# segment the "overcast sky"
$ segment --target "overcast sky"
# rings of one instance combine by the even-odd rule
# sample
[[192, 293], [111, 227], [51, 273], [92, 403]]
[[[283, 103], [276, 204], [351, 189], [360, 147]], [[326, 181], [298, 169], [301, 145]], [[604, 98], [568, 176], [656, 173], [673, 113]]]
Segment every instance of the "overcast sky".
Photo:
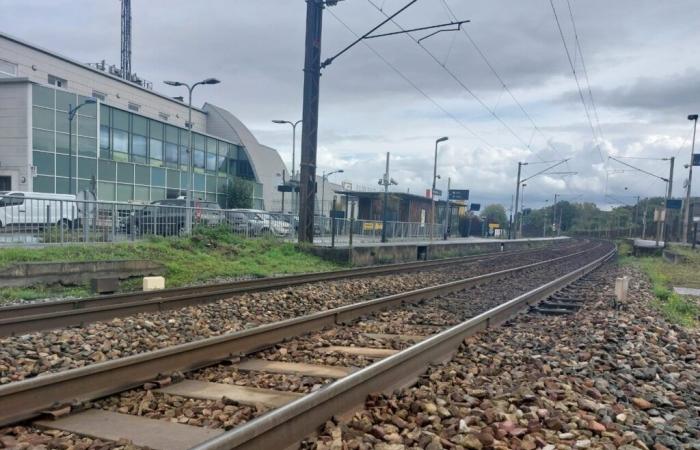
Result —
[[[318, 161], [319, 171], [343, 169], [333, 180], [374, 187], [384, 171], [385, 152], [392, 152], [391, 176], [400, 183], [396, 190], [424, 193], [431, 183], [434, 140], [449, 135], [438, 156], [439, 188], [451, 177], [453, 188], [470, 188], [473, 202], [503, 202], [508, 208], [515, 188], [517, 161], [538, 162], [572, 158], [556, 170], [577, 174], [540, 176], [527, 183], [524, 206], [538, 207], [558, 193], [566, 198], [608, 203], [632, 202], [632, 196], [659, 196], [664, 192], [665, 183], [649, 176], [621, 170], [627, 168], [606, 158], [610, 155], [644, 158], [678, 157], [674, 192], [680, 195], [690, 153], [692, 125], [685, 116], [700, 111], [700, 73], [697, 42], [700, 7], [698, 0], [570, 0], [582, 55], [578, 50], [567, 0], [553, 0], [591, 119], [589, 124], [549, 0], [420, 0], [395, 20], [401, 27], [410, 28], [448, 22], [455, 17], [471, 20], [461, 32], [439, 34], [416, 44], [427, 32], [369, 40], [343, 55], [322, 73]], [[235, 113], [263, 143], [276, 148], [291, 165], [291, 128], [270, 123], [270, 119], [301, 119], [305, 2], [301, 0], [132, 0], [133, 70], [154, 84], [155, 89], [173, 96], [184, 93], [161, 83], [165, 78], [192, 82], [212, 75], [222, 80], [221, 85], [202, 87], [195, 95], [195, 103], [211, 102]], [[118, 66], [120, 46], [120, 2], [116, 0], [0, 0], [0, 30], [86, 63], [104, 59]], [[323, 56], [328, 57], [385, 18], [380, 10], [391, 14], [409, 0], [344, 0], [324, 13]], [[668, 162], [642, 159], [623, 160], [666, 178]], [[548, 166], [533, 163], [525, 168], [525, 178]], [[390, 22], [382, 30], [387, 32], [399, 30]], [[486, 62], [484, 57], [507, 87], [507, 91]]]

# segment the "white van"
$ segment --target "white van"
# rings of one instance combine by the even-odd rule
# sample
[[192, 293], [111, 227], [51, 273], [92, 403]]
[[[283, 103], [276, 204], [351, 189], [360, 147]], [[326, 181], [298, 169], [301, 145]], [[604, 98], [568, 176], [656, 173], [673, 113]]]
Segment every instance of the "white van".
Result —
[[11, 191], [0, 191], [0, 227], [19, 225], [47, 225], [62, 224], [69, 226], [79, 218], [75, 195]]

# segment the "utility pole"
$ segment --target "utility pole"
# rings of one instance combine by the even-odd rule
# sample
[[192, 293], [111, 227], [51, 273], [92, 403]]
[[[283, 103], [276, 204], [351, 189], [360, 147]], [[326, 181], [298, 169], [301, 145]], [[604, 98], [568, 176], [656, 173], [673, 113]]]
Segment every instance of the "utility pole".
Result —
[[555, 193], [554, 200], [553, 209], [552, 214], [553, 212], [552, 219], [552, 224], [554, 229], [556, 229], [557, 235], [558, 237], [560, 233], [559, 231], [559, 227], [557, 225], [557, 214], [556, 216], [557, 204], [558, 194]]
[[448, 177], [447, 188], [447, 202], [445, 207], [445, 211], [444, 234], [444, 240], [447, 240], [448, 236], [449, 223], [450, 217], [450, 208], [449, 193], [451, 186], [451, 179], [452, 178]]
[[683, 231], [683, 242], [688, 243], [688, 230], [690, 219], [690, 204], [692, 180], [692, 176], [694, 157], [694, 149], [698, 116], [697, 114], [688, 115], [688, 120], [694, 120], [693, 139], [691, 147], [691, 155], [689, 167], [689, 171], [684, 212]]
[[435, 224], [435, 207], [436, 209], [435, 200], [436, 185], [437, 175], [437, 165], [438, 147], [439, 143], [443, 142], [448, 140], [448, 137], [441, 137], [435, 141], [434, 159], [433, 176], [432, 180], [431, 201], [431, 219], [430, 238], [431, 242], [433, 240]]
[[386, 165], [385, 172], [383, 176], [379, 181], [380, 185], [384, 186], [383, 206], [382, 219], [382, 223], [381, 242], [387, 242], [386, 232], [387, 226], [387, 219], [388, 197], [388, 189], [390, 185], [398, 185], [398, 183], [390, 177], [389, 172], [390, 174], [390, 152], [387, 152], [386, 157]]
[[519, 221], [518, 210], [518, 204], [520, 196], [520, 183], [522, 166], [527, 165], [527, 163], [518, 162], [518, 168], [516, 186], [515, 202], [514, 219], [514, 225], [513, 227], [516, 231], [512, 234], [514, 234], [514, 239], [518, 237], [517, 234], [519, 229], [518, 225]]
[[527, 184], [526, 183], [522, 183], [521, 190], [522, 190], [520, 210], [521, 210], [520, 226], [519, 230], [519, 234], [522, 239], [522, 228], [524, 220], [524, 190]]
[[320, 86], [322, 19], [324, 4], [322, 0], [307, 0], [304, 77], [301, 156], [299, 184], [300, 192], [300, 200], [298, 238], [299, 242], [313, 242], [314, 232], [314, 204], [316, 189], [316, 161], [318, 129], [318, 117]]
[[[675, 161], [675, 157], [669, 158], [670, 164], [670, 171], [667, 183], [666, 203], [672, 198], [673, 181], [673, 177]], [[666, 247], [667, 238], [666, 235], [667, 235], [666, 222], [670, 220], [668, 216], [669, 211], [664, 203], [664, 209], [666, 213], [662, 222], [661, 227], [661, 235], [664, 241], [664, 247]]]

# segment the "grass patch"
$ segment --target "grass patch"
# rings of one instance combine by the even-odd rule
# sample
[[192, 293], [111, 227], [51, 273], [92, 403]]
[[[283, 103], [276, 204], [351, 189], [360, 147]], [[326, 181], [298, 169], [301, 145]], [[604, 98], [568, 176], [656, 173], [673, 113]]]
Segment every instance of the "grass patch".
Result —
[[[166, 287], [173, 287], [203, 283], [216, 278], [230, 278], [248, 276], [257, 277], [339, 269], [338, 265], [325, 261], [298, 248], [292, 243], [283, 242], [273, 238], [247, 239], [234, 234], [223, 228], [197, 228], [191, 236], [178, 238], [154, 237], [146, 241], [127, 243], [88, 245], [72, 245], [38, 248], [10, 248], [0, 249], [0, 269], [15, 263], [37, 261], [77, 261], [131, 259], [146, 259], [161, 262], [166, 268]], [[87, 286], [67, 287], [0, 288], [0, 300], [33, 299], [60, 296], [88, 296]], [[138, 288], [138, 279], [123, 283], [123, 290]]]
[[678, 294], [673, 291], [673, 286], [693, 287], [692, 282], [697, 286], [697, 274], [700, 267], [700, 257], [694, 253], [687, 261], [680, 264], [673, 264], [666, 261], [661, 257], [643, 257], [639, 258], [623, 257], [620, 260], [622, 264], [637, 267], [646, 273], [651, 280], [653, 292], [656, 298], [653, 305], [662, 312], [669, 321], [688, 327], [698, 327], [700, 318], [700, 308], [696, 299]]

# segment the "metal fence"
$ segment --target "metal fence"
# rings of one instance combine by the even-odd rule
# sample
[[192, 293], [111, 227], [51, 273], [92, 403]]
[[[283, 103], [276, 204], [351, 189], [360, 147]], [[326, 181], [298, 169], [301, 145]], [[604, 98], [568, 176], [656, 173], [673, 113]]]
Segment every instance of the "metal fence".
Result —
[[[193, 228], [204, 227], [226, 227], [232, 232], [248, 237], [273, 237], [290, 241], [297, 241], [298, 217], [294, 215], [242, 209], [225, 210], [206, 206], [212, 206], [210, 202], [202, 203], [196, 201], [193, 208], [184, 207], [184, 200], [166, 200], [157, 205], [129, 203], [76, 200], [67, 195], [28, 196], [19, 194], [0, 195], [0, 245], [88, 243], [135, 241], [151, 236], [178, 236], [186, 233], [188, 214], [191, 218]], [[348, 219], [335, 219], [317, 216], [314, 221], [315, 242], [321, 245], [351, 245], [355, 243], [380, 242], [382, 233], [383, 222]], [[386, 236], [388, 240], [413, 240], [430, 239], [431, 224], [403, 222], [387, 222]], [[444, 234], [444, 225], [436, 224], [433, 229], [433, 238], [440, 239]]]

